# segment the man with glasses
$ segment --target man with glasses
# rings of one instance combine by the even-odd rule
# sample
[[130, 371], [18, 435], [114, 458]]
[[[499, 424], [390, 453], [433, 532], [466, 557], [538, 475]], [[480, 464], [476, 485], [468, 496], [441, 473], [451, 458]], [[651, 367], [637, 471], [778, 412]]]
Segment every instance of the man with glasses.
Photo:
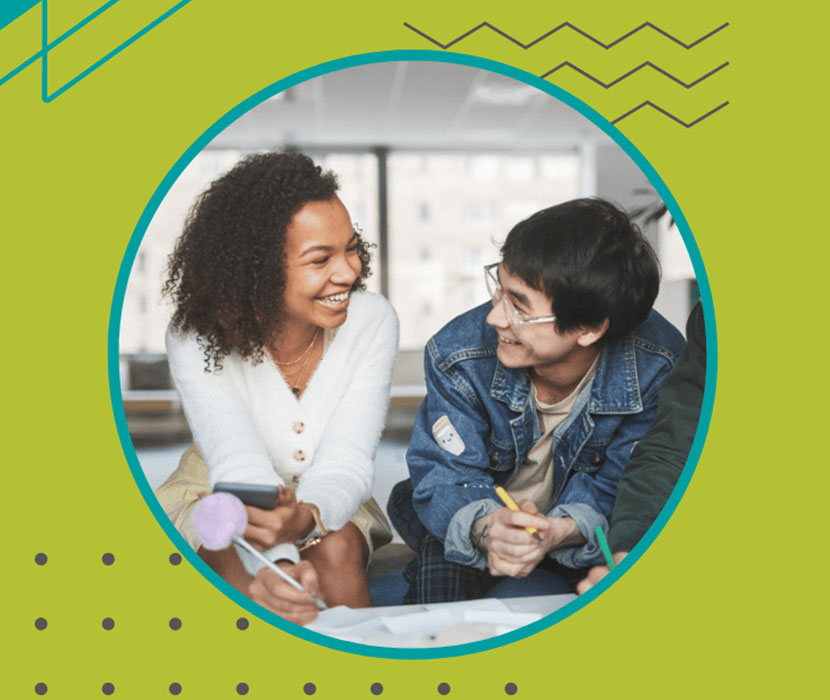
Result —
[[[538, 212], [513, 228], [501, 249], [502, 261], [485, 267], [485, 277], [492, 301], [455, 318], [429, 341], [425, 351], [426, 397], [419, 410], [407, 456], [411, 479], [395, 486], [388, 508], [392, 522], [418, 555], [404, 573], [410, 585], [404, 603], [428, 603], [484, 597], [567, 592], [602, 555], [595, 529], [607, 530], [618, 484], [635, 443], [645, 434], [656, 413], [658, 387], [686, 345], [679, 331], [651, 309], [659, 287], [659, 266], [653, 250], [624, 213], [602, 199], [573, 200]], [[521, 508], [517, 512], [505, 507], [494, 490], [503, 486]]]

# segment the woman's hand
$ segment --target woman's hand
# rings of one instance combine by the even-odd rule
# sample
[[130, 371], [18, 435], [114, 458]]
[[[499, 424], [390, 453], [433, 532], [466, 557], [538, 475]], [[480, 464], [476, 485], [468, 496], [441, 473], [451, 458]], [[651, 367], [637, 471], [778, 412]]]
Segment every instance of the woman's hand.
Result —
[[302, 625], [312, 622], [319, 612], [315, 600], [318, 594], [318, 576], [312, 564], [304, 560], [295, 565], [289, 562], [282, 562], [277, 565], [301, 584], [305, 590], [299, 591], [282, 579], [279, 575], [267, 568], [261, 569], [248, 585], [244, 592], [250, 599], [287, 620]]
[[314, 527], [314, 521], [310, 509], [299, 504], [293, 491], [284, 487], [280, 487], [280, 492], [275, 507], [271, 510], [265, 510], [250, 506], [246, 506], [248, 521], [244, 536], [252, 545], [261, 551], [280, 543], [292, 543], [308, 535]]

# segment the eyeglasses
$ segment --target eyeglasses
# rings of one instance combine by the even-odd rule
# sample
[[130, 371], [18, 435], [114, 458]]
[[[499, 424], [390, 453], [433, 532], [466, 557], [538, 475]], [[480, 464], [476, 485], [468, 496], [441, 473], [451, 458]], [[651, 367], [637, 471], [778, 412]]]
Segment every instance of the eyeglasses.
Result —
[[519, 329], [525, 324], [534, 324], [556, 322], [556, 316], [530, 317], [523, 316], [517, 309], [505, 293], [498, 277], [498, 268], [501, 263], [494, 263], [484, 266], [485, 279], [488, 291], [490, 293], [492, 301], [494, 307], [503, 302], [507, 312], [507, 317], [514, 332], [519, 332]]

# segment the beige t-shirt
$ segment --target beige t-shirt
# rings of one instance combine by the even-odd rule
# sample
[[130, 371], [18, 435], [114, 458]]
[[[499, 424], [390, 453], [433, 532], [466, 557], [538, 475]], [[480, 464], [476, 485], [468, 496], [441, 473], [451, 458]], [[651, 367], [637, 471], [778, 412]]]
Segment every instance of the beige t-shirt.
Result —
[[555, 404], [545, 404], [538, 399], [535, 385], [533, 385], [533, 397], [541, 432], [541, 436], [531, 449], [525, 460], [506, 487], [515, 501], [532, 500], [543, 514], [551, 510], [555, 501], [553, 460], [552, 447], [554, 431], [570, 414], [579, 395], [596, 373], [597, 358], [590, 368], [570, 395]]

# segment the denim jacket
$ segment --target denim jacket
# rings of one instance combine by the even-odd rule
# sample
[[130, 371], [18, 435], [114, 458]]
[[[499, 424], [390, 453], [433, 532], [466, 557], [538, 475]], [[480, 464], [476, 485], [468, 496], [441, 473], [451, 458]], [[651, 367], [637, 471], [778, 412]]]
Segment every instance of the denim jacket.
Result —
[[[495, 494], [494, 485], [507, 485], [541, 435], [533, 399], [529, 370], [505, 368], [496, 358], [496, 330], [484, 322], [492, 304], [486, 303], [452, 320], [427, 343], [425, 354], [427, 395], [419, 410], [406, 457], [414, 489], [411, 503], [424, 526], [445, 543], [446, 559], [482, 569], [486, 564], [485, 558], [470, 542], [470, 528], [475, 520], [502, 507]], [[553, 443], [555, 504], [548, 517], [572, 517], [587, 542], [582, 546], [558, 551], [554, 556], [560, 563], [575, 568], [601, 563], [603, 557], [594, 531], [597, 525], [607, 532], [618, 484], [635, 443], [645, 434], [656, 414], [658, 387], [686, 345], [678, 330], [653, 310], [647, 320], [626, 337], [612, 342], [602, 350], [593, 379], [581, 391], [570, 414], [554, 431]]]

